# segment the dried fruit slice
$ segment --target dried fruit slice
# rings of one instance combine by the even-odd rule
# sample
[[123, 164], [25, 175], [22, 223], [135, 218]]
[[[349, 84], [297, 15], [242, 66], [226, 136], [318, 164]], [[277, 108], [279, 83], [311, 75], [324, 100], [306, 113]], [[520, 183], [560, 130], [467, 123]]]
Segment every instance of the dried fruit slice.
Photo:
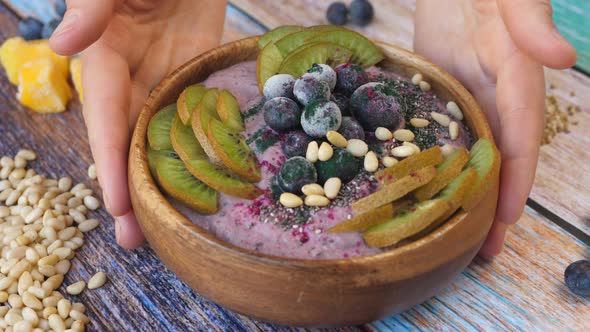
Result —
[[207, 160], [207, 156], [204, 150], [195, 136], [191, 127], [183, 125], [178, 113], [177, 113], [172, 122], [170, 132], [169, 134], [172, 147], [183, 161], [188, 160], [202, 159]]
[[23, 64], [18, 71], [18, 87], [17, 98], [21, 104], [28, 107], [37, 112], [44, 113], [49, 113], [62, 112], [66, 110], [67, 104], [72, 97], [72, 93], [66, 77], [61, 73], [56, 63], [48, 59], [40, 59]]
[[432, 166], [428, 166], [381, 188], [381, 189], [374, 193], [364, 197], [352, 204], [353, 210], [358, 213], [365, 213], [383, 205], [394, 201], [406, 195], [417, 188], [424, 185], [433, 179], [436, 174], [436, 169]]
[[435, 146], [433, 147], [411, 156], [388, 168], [376, 173], [375, 176], [379, 182], [379, 183], [383, 185], [391, 183], [411, 173], [428, 166], [435, 166], [443, 162], [443, 155], [439, 146]]
[[158, 155], [156, 159], [156, 169], [158, 181], [161, 187], [168, 195], [192, 208], [198, 212], [204, 214], [212, 214], [218, 212], [217, 196], [217, 192], [191, 175], [185, 167], [181, 160], [161, 155]]
[[224, 89], [220, 93], [217, 102], [216, 109], [219, 117], [224, 125], [231, 129], [235, 131], [244, 131], [244, 126], [239, 104], [235, 97], [228, 91]]
[[304, 74], [314, 63], [319, 64], [328, 64], [334, 67], [339, 64], [345, 63], [349, 61], [353, 54], [351, 50], [336, 44], [325, 42], [316, 42], [314, 43], [307, 43], [298, 48], [288, 55], [283, 61], [279, 69], [280, 74], [281, 73], [289, 74], [295, 77], [298, 77]]
[[157, 178], [156, 163], [157, 157], [161, 155], [169, 157], [178, 159], [178, 157], [174, 151], [170, 150], [155, 150], [151, 149], [148, 144], [146, 148], [147, 155], [150, 172], [155, 180], [159, 183], [159, 181]]
[[261, 50], [258, 56], [257, 61], [257, 80], [260, 93], [263, 94], [263, 90], [265, 82], [271, 77], [278, 73], [281, 65], [284, 59], [279, 50], [274, 43], [270, 42]]
[[217, 89], [208, 89], [198, 105], [194, 110], [191, 121], [193, 132], [200, 144], [212, 163], [217, 164], [221, 164], [222, 162], [220, 157], [216, 153], [208, 139], [207, 134], [209, 121], [212, 119], [219, 119], [216, 110], [216, 106], [218, 95]]
[[384, 55], [377, 47], [377, 46], [365, 37], [354, 31], [346, 29], [340, 29], [338, 30], [326, 31], [309, 38], [306, 42], [330, 42], [341, 46], [353, 51], [351, 62], [367, 67], [374, 65], [384, 59]]
[[176, 114], [177, 110], [175, 104], [171, 104], [158, 111], [152, 118], [148, 126], [147, 135], [149, 146], [154, 150], [172, 150], [173, 148], [170, 139], [170, 131], [172, 126], [172, 122]]
[[258, 182], [261, 178], [260, 167], [257, 158], [247, 144], [244, 138], [238, 133], [234, 132], [225, 126], [218, 120], [211, 118], [209, 122], [208, 131], [208, 138], [215, 152], [229, 169], [244, 179], [251, 182]]
[[70, 62], [70, 67], [71, 79], [73, 83], [74, 87], [78, 94], [80, 102], [83, 103], [83, 98], [82, 75], [82, 62], [80, 57], [75, 57], [77, 58], [72, 58]]
[[284, 26], [280, 26], [262, 35], [258, 41], [258, 45], [261, 50], [263, 48], [270, 42], [276, 43], [280, 39], [288, 35], [305, 29], [303, 27], [290, 25], [286, 25]]
[[468, 211], [475, 207], [483, 198], [491, 187], [498, 179], [500, 171], [501, 157], [494, 144], [489, 139], [479, 139], [473, 146], [470, 152], [470, 159], [466, 166], [471, 167], [478, 173], [478, 179], [469, 193], [465, 195], [461, 206], [467, 211]]
[[198, 105], [207, 90], [205, 86], [201, 84], [196, 84], [185, 88], [178, 98], [177, 103], [178, 112], [183, 124], [189, 125], [191, 120], [191, 116], [194, 110]]
[[376, 225], [385, 221], [393, 216], [394, 209], [392, 204], [387, 204], [367, 212], [356, 216], [340, 223], [330, 229], [330, 232], [335, 233], [348, 232], [361, 231]]
[[467, 151], [463, 146], [462, 148], [457, 149], [444, 160], [441, 164], [436, 167], [438, 173], [432, 181], [415, 191], [414, 195], [418, 200], [423, 201], [431, 198], [444, 188], [454, 179], [460, 174], [463, 168], [470, 158]]
[[419, 232], [424, 229], [448, 210], [448, 204], [445, 200], [439, 199], [420, 202], [407, 212], [396, 216], [386, 222], [370, 228], [362, 235], [366, 243], [371, 246], [381, 248], [393, 245], [404, 239], [409, 237]]

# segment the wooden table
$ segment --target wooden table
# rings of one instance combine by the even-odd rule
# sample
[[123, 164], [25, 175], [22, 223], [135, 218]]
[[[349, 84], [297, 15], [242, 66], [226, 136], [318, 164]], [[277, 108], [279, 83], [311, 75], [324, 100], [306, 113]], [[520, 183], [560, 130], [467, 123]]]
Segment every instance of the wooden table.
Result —
[[[590, 253], [590, 152], [590, 138], [585, 129], [590, 123], [590, 77], [572, 68], [564, 71], [547, 70], [547, 79], [557, 87], [551, 91], [564, 104], [575, 103], [583, 108], [572, 120], [579, 122], [568, 134], [559, 134], [551, 144], [542, 147], [535, 185], [526, 208], [518, 224], [508, 231], [504, 253], [492, 261], [477, 258], [452, 284], [432, 299], [404, 313], [362, 326], [339, 329], [343, 331], [370, 330], [452, 330], [590, 330], [590, 301], [574, 295], [568, 291], [563, 282], [563, 271], [570, 262], [588, 257]], [[257, 321], [222, 308], [193, 292], [164, 267], [148, 246], [132, 251], [122, 250], [115, 244], [112, 220], [103, 210], [97, 214], [103, 224], [91, 234], [75, 259], [64, 284], [88, 277], [96, 270], [106, 270], [111, 280], [101, 289], [84, 293], [76, 298], [86, 304], [91, 320], [89, 331], [179, 331], [218, 330], [291, 331], [300, 330]], [[97, 191], [101, 190], [95, 182], [87, 182], [86, 169], [92, 162], [79, 103], [73, 101], [69, 111], [59, 115], [39, 115], [20, 107], [15, 98], [16, 88], [9, 84], [3, 71], [0, 75], [0, 155], [14, 154], [19, 147], [31, 148], [41, 152], [41, 159], [34, 164], [39, 172], [53, 176], [69, 174], [77, 181], [84, 181]], [[283, 24], [311, 25], [325, 22], [323, 14], [330, 1], [316, 1], [234, 0], [228, 9], [224, 42], [263, 32], [267, 29]], [[361, 31], [365, 34], [411, 48], [413, 30], [412, 15], [414, 8], [414, 0], [373, 0], [378, 9], [375, 23]], [[16, 34], [17, 15], [0, 4], [0, 42]], [[561, 16], [556, 21], [569, 22], [567, 15], [588, 7], [586, 0], [573, 1], [554, 1]], [[21, 9], [20, 15], [35, 15], [29, 1], [10, 0]], [[580, 29], [590, 30], [586, 19], [579, 18]], [[580, 68], [586, 68], [585, 60], [581, 60]], [[582, 34], [576, 38], [587, 38], [588, 34]], [[580, 59], [587, 59], [587, 52]]]

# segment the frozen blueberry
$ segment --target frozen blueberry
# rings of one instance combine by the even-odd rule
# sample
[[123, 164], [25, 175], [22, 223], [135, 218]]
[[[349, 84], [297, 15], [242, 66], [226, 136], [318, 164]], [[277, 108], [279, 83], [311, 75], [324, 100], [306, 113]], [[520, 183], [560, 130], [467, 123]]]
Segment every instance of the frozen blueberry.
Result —
[[41, 34], [43, 27], [43, 23], [36, 19], [31, 17], [28, 17], [18, 22], [18, 30], [19, 34], [23, 39], [28, 40], [34, 40], [41, 39]]
[[272, 129], [279, 133], [286, 132], [299, 126], [301, 115], [301, 111], [298, 104], [294, 101], [288, 98], [282, 97], [276, 97], [265, 102], [262, 109], [266, 124]]
[[328, 100], [330, 96], [330, 88], [328, 84], [324, 81], [319, 79], [313, 75], [307, 73], [298, 79], [297, 79], [294, 85], [293, 92], [298, 101], [303, 105], [306, 105], [316, 100]]
[[366, 131], [373, 131], [379, 127], [384, 127], [392, 130], [398, 128], [402, 119], [401, 106], [394, 94], [392, 88], [382, 83], [372, 82], [359, 87], [353, 94], [350, 100], [350, 105], [352, 114], [361, 124]]
[[581, 296], [590, 296], [590, 260], [581, 260], [573, 263], [569, 265], [566, 269], [564, 274], [566, 283], [569, 289], [574, 293]]
[[350, 7], [350, 14], [351, 20], [353, 24], [361, 26], [365, 26], [371, 22], [373, 18], [374, 14], [374, 10], [372, 4], [367, 0], [353, 0]]
[[304, 185], [317, 182], [317, 171], [313, 164], [303, 157], [297, 156], [285, 161], [281, 167], [278, 176], [278, 184], [284, 191], [296, 194], [301, 194], [301, 189]]
[[341, 134], [347, 139], [357, 139], [364, 140], [365, 136], [364, 129], [358, 121], [351, 117], [342, 117], [341, 127], [337, 130]]
[[336, 25], [342, 25], [346, 24], [348, 16], [348, 9], [343, 2], [333, 2], [328, 8], [326, 13], [326, 17], [329, 23]]
[[312, 138], [310, 137], [302, 131], [294, 131], [289, 133], [288, 133], [286, 138], [282, 142], [282, 149], [285, 155], [289, 158], [296, 156], [305, 156], [307, 149], [308, 144], [312, 141]]
[[338, 130], [341, 124], [342, 117], [337, 105], [330, 101], [322, 100], [318, 100], [311, 103], [306, 106], [301, 117], [301, 124], [306, 134], [313, 137], [324, 137], [329, 130]]
[[343, 64], [336, 67], [335, 70], [337, 74], [337, 81], [335, 91], [340, 92], [347, 96], [349, 96], [359, 87], [369, 82], [369, 79], [367, 74], [361, 66], [355, 64], [347, 63], [348, 64]]
[[336, 72], [329, 65], [323, 64], [313, 64], [311, 68], [307, 72], [308, 74], [326, 82], [330, 88], [332, 91], [335, 87], [337, 79]]
[[340, 110], [342, 115], [345, 116], [350, 115], [349, 102], [349, 97], [348, 97], [341, 93], [333, 93], [330, 98], [330, 101], [334, 102], [338, 106]]
[[318, 179], [318, 183], [323, 184], [328, 179], [332, 177], [339, 177], [344, 184], [350, 181], [358, 174], [362, 164], [362, 159], [354, 157], [351, 153], [344, 149], [335, 147], [333, 157], [327, 161], [317, 161], [315, 164], [317, 171]]
[[61, 20], [56, 19], [52, 19], [52, 20], [43, 25], [42, 33], [42, 38], [47, 39], [49, 39], [59, 24], [60, 24]]
[[276, 175], [272, 177], [270, 184], [270, 193], [273, 199], [278, 200], [279, 200], [281, 194], [285, 192], [284, 191], [280, 186], [278, 183], [278, 175], [277, 177]]
[[284, 97], [294, 99], [293, 90], [294, 85], [295, 81], [294, 77], [288, 74], [280, 74], [270, 77], [265, 83], [263, 89], [263, 94], [267, 99], [271, 99], [277, 97]]
[[55, 9], [58, 16], [63, 17], [67, 9], [67, 7], [65, 1], [66, 0], [57, 0], [55, 3]]

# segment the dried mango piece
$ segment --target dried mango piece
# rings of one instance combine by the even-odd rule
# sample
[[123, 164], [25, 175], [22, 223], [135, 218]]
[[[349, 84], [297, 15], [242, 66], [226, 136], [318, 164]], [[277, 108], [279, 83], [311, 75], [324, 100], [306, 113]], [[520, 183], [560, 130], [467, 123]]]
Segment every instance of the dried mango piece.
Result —
[[80, 102], [83, 103], [83, 98], [82, 75], [82, 62], [80, 58], [73, 58], [70, 62], [70, 69], [71, 77], [74, 87], [78, 94]]
[[18, 81], [19, 87], [17, 97], [21, 104], [41, 113], [52, 113], [65, 111], [68, 101], [72, 98], [72, 93], [66, 79], [56, 64], [48, 58], [27, 63], [20, 68], [18, 75]]

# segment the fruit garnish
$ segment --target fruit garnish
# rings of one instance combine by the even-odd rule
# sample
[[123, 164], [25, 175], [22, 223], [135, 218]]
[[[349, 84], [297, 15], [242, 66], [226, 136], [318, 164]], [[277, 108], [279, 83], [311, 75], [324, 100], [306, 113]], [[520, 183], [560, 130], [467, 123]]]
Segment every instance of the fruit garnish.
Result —
[[152, 150], [174, 150], [170, 139], [170, 131], [172, 126], [172, 122], [176, 114], [177, 110], [175, 104], [171, 104], [161, 109], [153, 116], [148, 125], [147, 136], [148, 142]]
[[441, 164], [436, 167], [437, 170], [437, 174], [433, 180], [415, 191], [414, 195], [418, 200], [423, 201], [431, 198], [444, 188], [459, 175], [470, 158], [467, 151], [464, 147], [460, 147], [447, 157], [445, 159]]
[[392, 204], [387, 204], [372, 210], [358, 215], [348, 220], [342, 222], [331, 228], [329, 231], [333, 233], [351, 232], [356, 231], [361, 231], [369, 228], [379, 224], [385, 221], [393, 216], [394, 209]]
[[296, 128], [300, 126], [300, 120], [302, 111], [297, 103], [291, 99], [284, 97], [275, 97], [265, 102], [262, 108], [263, 115], [265, 122], [270, 128], [279, 133], [283, 133]]
[[428, 166], [410, 174], [382, 187], [377, 191], [360, 199], [352, 204], [353, 210], [357, 213], [364, 213], [403, 197], [409, 193], [432, 180], [436, 174], [436, 169], [432, 166]]
[[52, 113], [65, 111], [67, 104], [72, 97], [72, 93], [70, 87], [55, 63], [48, 59], [42, 59], [28, 62], [19, 68], [18, 81], [19, 85], [17, 94], [17, 98], [21, 104], [41, 113]]
[[286, 73], [296, 77], [303, 75], [314, 63], [328, 64], [332, 66], [348, 62], [353, 54], [351, 50], [336, 44], [325, 42], [316, 42], [312, 43], [307, 43], [294, 50], [285, 58], [280, 66], [279, 71], [281, 73]]
[[247, 144], [245, 140], [240, 134], [233, 131], [225, 126], [217, 119], [211, 117], [208, 124], [207, 137], [215, 153], [229, 169], [244, 179], [251, 182], [258, 182], [261, 178], [260, 167], [257, 158]]
[[354, 31], [346, 29], [338, 29], [340, 30], [326, 31], [309, 38], [306, 42], [328, 42], [339, 45], [353, 51], [351, 62], [367, 67], [374, 65], [384, 59], [384, 55], [375, 44], [362, 35]]
[[224, 89], [219, 94], [216, 107], [218, 116], [224, 125], [231, 129], [235, 131], [244, 131], [244, 126], [239, 104], [235, 97], [228, 91]]
[[372, 227], [362, 234], [366, 243], [371, 246], [381, 248], [390, 246], [421, 231], [427, 227], [444, 213], [448, 208], [448, 203], [440, 198], [433, 200], [429, 200], [418, 203], [411, 208], [407, 212], [402, 213], [383, 223]]
[[362, 166], [362, 160], [353, 156], [350, 152], [345, 149], [339, 148], [334, 148], [333, 157], [326, 161], [317, 161], [315, 164], [318, 175], [318, 183], [322, 184], [330, 178], [337, 177], [341, 179], [342, 183], [346, 183], [352, 180], [359, 172]]
[[202, 99], [207, 89], [204, 85], [200, 84], [194, 84], [184, 89], [180, 95], [177, 101], [177, 105], [178, 113], [183, 124], [190, 125], [191, 117], [194, 110], [198, 105]]
[[274, 29], [269, 31], [260, 37], [258, 41], [258, 45], [260, 49], [264, 48], [269, 42], [275, 43], [282, 38], [292, 33], [304, 30], [304, 28], [299, 26], [286, 25], [284, 26], [280, 26]]
[[363, 128], [359, 122], [355, 119], [351, 117], [347, 116], [343, 116], [340, 127], [337, 131], [341, 134], [348, 140], [354, 139], [365, 140], [365, 133]]
[[265, 81], [263, 89], [263, 94], [266, 99], [269, 100], [276, 97], [283, 97], [287, 98], [294, 99], [293, 90], [295, 82], [295, 78], [288, 74], [278, 74], [272, 76]]
[[206, 91], [201, 100], [195, 109], [191, 117], [191, 125], [194, 133], [201, 146], [213, 164], [222, 164], [221, 158], [217, 154], [209, 140], [208, 135], [208, 127], [210, 119], [219, 119], [216, 109], [218, 94], [218, 90], [214, 88]]
[[[384, 127], [390, 129], [398, 128], [403, 118], [401, 105], [391, 88], [382, 83], [376, 82], [370, 82], [359, 87], [355, 90], [350, 99], [350, 106], [351, 112], [367, 131], [374, 131], [380, 127]], [[343, 80], [341, 75], [340, 80]]]
[[183, 124], [178, 113], [174, 116], [169, 133], [171, 143], [174, 150], [183, 161], [200, 159], [203, 160], [207, 160], [208, 158], [204, 150], [194, 135], [192, 128]]
[[80, 102], [83, 103], [83, 98], [82, 75], [82, 63], [81, 58], [77, 57], [70, 60], [70, 67], [71, 79], [73, 83], [75, 90], [77, 91]]
[[297, 194], [301, 194], [301, 190], [304, 185], [318, 182], [317, 181], [317, 172], [313, 164], [304, 158], [299, 156], [295, 156], [285, 161], [282, 165], [277, 177], [277, 181], [280, 187], [286, 192]]
[[466, 167], [471, 167], [478, 173], [478, 178], [470, 192], [465, 196], [462, 203], [462, 207], [467, 211], [468, 211], [475, 207], [483, 198], [493, 184], [497, 181], [500, 171], [501, 157], [494, 144], [489, 139], [479, 139], [473, 146], [470, 152], [470, 159]]
[[376, 177], [380, 184], [385, 185], [393, 182], [412, 173], [429, 166], [434, 166], [443, 162], [443, 156], [439, 146], [435, 146], [426, 150], [425, 150], [406, 158], [398, 163], [375, 174]]
[[171, 150], [154, 150], [149, 147], [147, 144], [146, 149], [147, 157], [148, 161], [148, 165], [151, 173], [155, 181], [159, 183], [157, 176], [156, 163], [157, 157], [161, 155], [164, 156], [177, 159], [178, 157], [175, 151]]
[[191, 175], [185, 167], [181, 160], [161, 155], [156, 156], [156, 169], [158, 182], [163, 190], [170, 196], [192, 208], [198, 212], [204, 214], [213, 214], [218, 211], [217, 196], [217, 192]]
[[342, 25], [346, 24], [348, 17], [348, 9], [344, 3], [340, 2], [333, 2], [328, 8], [326, 13], [326, 17], [329, 22], [336, 25]]
[[590, 296], [590, 260], [579, 260], [569, 265], [564, 272], [564, 279], [567, 286], [573, 293], [578, 295], [587, 297]]
[[338, 66], [334, 68], [337, 74], [337, 82], [335, 87], [335, 91], [343, 94], [349, 98], [360, 86], [369, 83], [369, 79], [368, 75], [365, 71], [362, 66], [355, 64], [350, 63], [346, 63]]
[[295, 156], [300, 156], [305, 157], [308, 145], [313, 139], [302, 131], [293, 131], [289, 132], [285, 139], [282, 141], [281, 146], [283, 152], [288, 159]]
[[300, 122], [301, 126], [307, 135], [317, 138], [324, 137], [330, 131], [335, 131], [340, 128], [342, 119], [341, 114], [336, 104], [330, 101], [318, 99], [306, 105], [302, 115], [301, 114]]
[[271, 77], [278, 73], [284, 58], [279, 50], [275, 44], [270, 41], [261, 51], [258, 56], [257, 61], [257, 80], [260, 93], [263, 94], [265, 82]]
[[334, 69], [328, 65], [324, 64], [313, 64], [306, 73], [306, 75], [310, 75], [315, 77], [320, 80], [326, 82], [328, 85], [330, 90], [334, 90], [337, 80], [337, 75]]
[[361, 26], [365, 26], [371, 22], [373, 18], [374, 14], [374, 9], [370, 2], [366, 0], [353, 0], [350, 6], [350, 15], [352, 23]]

